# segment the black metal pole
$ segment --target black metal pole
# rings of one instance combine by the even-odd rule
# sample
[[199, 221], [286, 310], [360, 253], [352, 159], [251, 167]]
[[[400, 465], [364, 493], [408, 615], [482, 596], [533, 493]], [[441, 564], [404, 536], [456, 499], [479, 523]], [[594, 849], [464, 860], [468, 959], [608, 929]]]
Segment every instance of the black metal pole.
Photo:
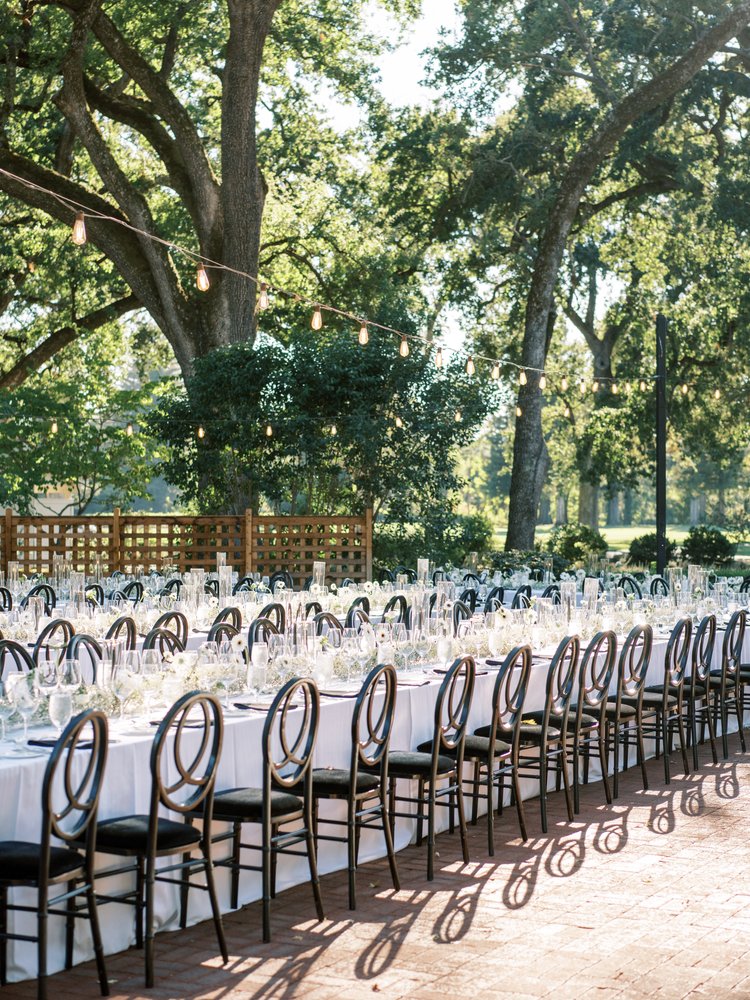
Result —
[[666, 538], [667, 516], [666, 475], [667, 407], [666, 380], [666, 354], [667, 320], [663, 314], [657, 314], [656, 321], [656, 508], [657, 574], [663, 575], [666, 567]]

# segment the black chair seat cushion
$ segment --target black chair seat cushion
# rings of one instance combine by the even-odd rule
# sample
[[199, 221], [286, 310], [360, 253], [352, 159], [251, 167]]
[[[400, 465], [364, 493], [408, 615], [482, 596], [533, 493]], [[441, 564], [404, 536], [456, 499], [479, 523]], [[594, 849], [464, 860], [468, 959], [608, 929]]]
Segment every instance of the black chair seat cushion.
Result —
[[[524, 711], [522, 716], [520, 737], [522, 742], [530, 742], [534, 743], [538, 742], [542, 739], [543, 727], [544, 711]], [[550, 725], [548, 721], [547, 734], [547, 739], [552, 740], [559, 739], [561, 731], [559, 726]], [[553, 717], [552, 722], [558, 721]]]
[[[643, 707], [649, 709], [653, 709], [662, 706], [663, 700], [663, 688], [657, 686], [645, 688], [643, 695]], [[676, 696], [668, 695], [667, 702], [670, 708], [676, 706], [678, 700]], [[637, 705], [638, 698], [623, 698], [624, 703], [632, 705]]]
[[[227, 790], [216, 793], [214, 800], [213, 817], [218, 820], [235, 820], [259, 821], [262, 817], [263, 803], [263, 793], [261, 788], [246, 787]], [[286, 791], [272, 790], [270, 794], [271, 814], [273, 818], [300, 813], [304, 807], [300, 797]]]
[[[430, 751], [390, 751], [388, 757], [388, 770], [390, 776], [400, 777], [419, 776], [429, 777], [432, 767], [432, 755]], [[437, 767], [437, 774], [449, 773], [455, 770], [455, 760], [449, 756], [442, 754], [438, 756]]]
[[[28, 842], [12, 841], [0, 842], [0, 882], [12, 882], [27, 881], [34, 882], [38, 879], [39, 871], [40, 845]], [[54, 879], [83, 868], [84, 861], [82, 855], [73, 850], [53, 846], [50, 850], [50, 877]]]
[[[117, 852], [126, 851], [135, 855], [146, 855], [148, 851], [148, 833], [149, 819], [148, 815], [132, 815], [101, 821], [97, 826], [96, 850], [106, 854], [109, 848]], [[175, 821], [160, 817], [158, 821], [157, 840], [157, 852], [180, 849], [198, 844], [201, 836], [200, 831], [186, 823]]]
[[[620, 714], [620, 718], [632, 718], [636, 716], [636, 709], [633, 704], [628, 704], [624, 698], [621, 705]], [[615, 720], [617, 715], [617, 705], [615, 701], [608, 701], [605, 710], [607, 720]]]
[[[597, 728], [599, 724], [598, 718], [585, 712], [582, 712], [580, 721], [582, 730], [587, 730]], [[578, 705], [573, 703], [570, 707], [568, 723], [568, 731], [575, 732], [577, 722], [576, 717]]]
[[[720, 687], [721, 683], [722, 672], [721, 669], [710, 670], [709, 682], [712, 687]], [[735, 675], [727, 675], [726, 682], [726, 686], [729, 687], [734, 686], [736, 682]]]
[[[320, 797], [333, 796], [347, 796], [351, 781], [351, 773], [348, 769], [316, 768], [313, 772], [313, 794]], [[357, 771], [356, 792], [363, 793], [379, 788], [379, 779], [377, 774]]]
[[[489, 752], [489, 734], [491, 727], [488, 725], [472, 735], [468, 733], [465, 737], [465, 759], [486, 759]], [[498, 757], [510, 753], [512, 746], [496, 738], [494, 756]], [[421, 752], [432, 753], [432, 739], [419, 745], [417, 749]], [[446, 751], [446, 756], [454, 758], [456, 754], [454, 749], [453, 751]]]

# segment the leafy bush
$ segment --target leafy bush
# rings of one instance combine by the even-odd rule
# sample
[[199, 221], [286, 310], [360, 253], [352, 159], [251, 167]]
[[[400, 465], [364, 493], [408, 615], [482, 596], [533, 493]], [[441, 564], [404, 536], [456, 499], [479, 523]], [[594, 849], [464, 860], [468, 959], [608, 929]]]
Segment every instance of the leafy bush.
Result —
[[556, 554], [534, 550], [527, 551], [519, 550], [497, 551], [489, 553], [489, 560], [492, 571], [504, 574], [510, 574], [523, 568], [530, 568], [532, 578], [543, 579], [549, 558], [552, 557], [552, 566], [554, 575], [558, 577], [570, 567], [570, 561]]
[[709, 565], [727, 565], [733, 560], [736, 548], [720, 530], [714, 527], [704, 526], [697, 526], [690, 529], [687, 537], [682, 546], [682, 557], [690, 563]]
[[[631, 565], [646, 565], [656, 561], [657, 557], [657, 533], [651, 532], [634, 538], [630, 544], [627, 561]], [[678, 545], [667, 538], [666, 543], [666, 557], [668, 563], [673, 559]]]
[[547, 542], [547, 550], [558, 555], [571, 562], [581, 562], [591, 553], [601, 556], [606, 553], [606, 541], [599, 532], [585, 525], [575, 522], [572, 522], [555, 527], [552, 531]]
[[486, 554], [493, 532], [491, 523], [482, 514], [468, 515], [442, 514], [424, 522], [412, 523], [394, 522], [388, 523], [376, 522], [374, 527], [373, 552], [375, 564], [391, 568], [399, 563], [415, 568], [417, 559], [423, 557], [429, 558], [437, 565], [463, 566], [470, 552], [477, 552], [481, 560]]

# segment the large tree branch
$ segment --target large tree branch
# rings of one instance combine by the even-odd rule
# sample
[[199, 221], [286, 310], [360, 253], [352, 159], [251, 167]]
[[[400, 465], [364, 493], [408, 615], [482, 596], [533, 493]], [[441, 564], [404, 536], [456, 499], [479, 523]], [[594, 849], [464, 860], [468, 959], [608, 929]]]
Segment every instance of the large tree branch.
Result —
[[140, 303], [135, 295], [131, 294], [96, 310], [68, 325], [53, 332], [5, 373], [0, 373], [0, 391], [15, 388], [24, 382], [57, 353], [84, 333], [92, 331], [140, 307]]

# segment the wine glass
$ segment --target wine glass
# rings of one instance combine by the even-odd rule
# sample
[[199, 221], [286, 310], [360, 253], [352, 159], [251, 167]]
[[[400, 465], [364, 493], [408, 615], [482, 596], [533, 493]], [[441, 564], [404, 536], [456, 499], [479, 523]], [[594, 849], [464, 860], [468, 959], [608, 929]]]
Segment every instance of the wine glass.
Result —
[[35, 686], [33, 678], [30, 674], [19, 673], [10, 674], [6, 681], [9, 687], [9, 694], [17, 713], [21, 716], [23, 723], [23, 732], [22, 739], [24, 745], [27, 741], [28, 733], [28, 723], [39, 707], [39, 698]]
[[251, 655], [251, 669], [249, 673], [251, 688], [254, 693], [258, 693], [264, 689], [266, 685], [267, 675], [267, 670], [269, 659], [269, 650], [267, 642], [255, 641], [252, 646]]
[[82, 682], [81, 668], [78, 660], [74, 659], [64, 659], [58, 666], [57, 671], [58, 687], [67, 692], [72, 696], [79, 688]]
[[72, 695], [70, 691], [61, 687], [52, 691], [49, 697], [49, 702], [48, 711], [49, 717], [56, 730], [58, 740], [64, 728], [72, 717], [73, 711]]
[[0, 682], [0, 740], [4, 743], [7, 739], [7, 721], [15, 714], [16, 710], [15, 704], [10, 696], [7, 683]]

